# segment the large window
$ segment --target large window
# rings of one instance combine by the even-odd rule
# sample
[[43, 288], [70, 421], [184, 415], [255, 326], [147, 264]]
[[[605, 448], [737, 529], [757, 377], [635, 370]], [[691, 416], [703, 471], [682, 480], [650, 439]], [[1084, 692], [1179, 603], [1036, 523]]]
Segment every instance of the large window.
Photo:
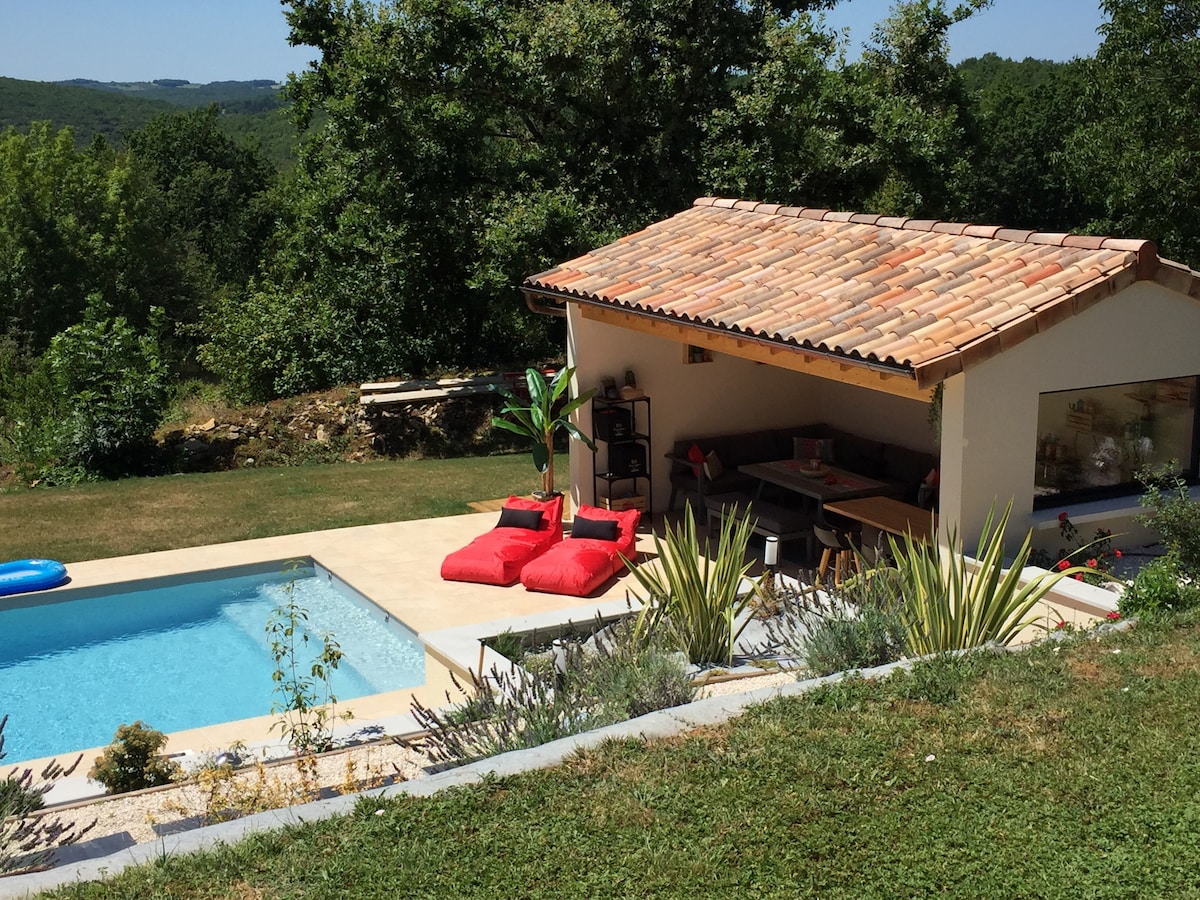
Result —
[[1144, 464], [1158, 465], [1177, 460], [1188, 478], [1196, 478], [1198, 449], [1196, 406], [1198, 379], [1194, 376], [1156, 381], [1140, 382], [1042, 394], [1039, 399], [1039, 408], [1035, 482], [1035, 507], [1137, 492], [1142, 489], [1135, 476]]

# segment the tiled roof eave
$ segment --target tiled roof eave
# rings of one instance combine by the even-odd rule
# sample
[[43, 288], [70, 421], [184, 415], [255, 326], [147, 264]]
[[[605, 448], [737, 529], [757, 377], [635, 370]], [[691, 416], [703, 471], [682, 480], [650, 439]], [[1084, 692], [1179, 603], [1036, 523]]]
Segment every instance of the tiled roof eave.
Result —
[[803, 355], [814, 356], [844, 364], [908, 378], [913, 377], [913, 368], [905, 362], [852, 353], [844, 353], [823, 345], [816, 345], [760, 331], [726, 326], [707, 320], [658, 312], [616, 300], [570, 292], [560, 292], [527, 286], [522, 289], [544, 298], [590, 305], [608, 309], [618, 308], [623, 312], [704, 332], [721, 335]]

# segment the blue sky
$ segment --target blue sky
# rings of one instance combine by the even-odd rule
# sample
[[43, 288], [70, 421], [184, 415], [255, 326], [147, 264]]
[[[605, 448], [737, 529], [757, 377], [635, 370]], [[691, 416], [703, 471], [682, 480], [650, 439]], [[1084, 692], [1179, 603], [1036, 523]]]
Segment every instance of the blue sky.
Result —
[[[159, 78], [183, 78], [197, 83], [221, 80], [283, 79], [289, 71], [302, 70], [315, 55], [313, 49], [287, 46], [287, 27], [277, 0], [0, 0], [0, 76], [43, 81], [88, 78], [103, 81], [141, 81]], [[950, 30], [952, 62], [991, 51], [1020, 60], [1027, 56], [1059, 60], [1091, 55], [1099, 43], [1099, 0], [995, 0], [992, 8]], [[830, 24], [850, 29], [849, 57], [856, 59], [874, 24], [888, 14], [892, 0], [845, 0], [827, 16]]]

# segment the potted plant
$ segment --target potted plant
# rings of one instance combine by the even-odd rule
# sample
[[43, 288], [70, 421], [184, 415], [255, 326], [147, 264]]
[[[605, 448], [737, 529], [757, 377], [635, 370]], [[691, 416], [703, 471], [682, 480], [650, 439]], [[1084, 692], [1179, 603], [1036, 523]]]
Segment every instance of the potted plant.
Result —
[[562, 400], [568, 389], [575, 368], [560, 369], [548, 383], [540, 371], [530, 368], [525, 371], [529, 397], [528, 402], [505, 388], [497, 387], [506, 399], [500, 415], [492, 419], [493, 426], [507, 430], [533, 440], [532, 456], [535, 466], [542, 476], [541, 490], [534, 493], [545, 497], [554, 496], [554, 435], [561, 430], [566, 431], [569, 436], [582, 441], [594, 452], [596, 448], [593, 442], [570, 421], [571, 414], [592, 398], [595, 390], [589, 390], [573, 399]]

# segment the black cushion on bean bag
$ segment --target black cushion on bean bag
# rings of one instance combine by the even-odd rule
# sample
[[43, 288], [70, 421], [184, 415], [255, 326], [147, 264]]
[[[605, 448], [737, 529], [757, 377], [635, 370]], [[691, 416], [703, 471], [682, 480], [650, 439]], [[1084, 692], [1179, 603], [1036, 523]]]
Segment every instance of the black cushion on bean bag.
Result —
[[542, 522], [542, 512], [538, 510], [529, 510], [504, 507], [496, 527], [513, 527], [531, 530], [539, 530]]
[[571, 533], [571, 538], [588, 538], [612, 541], [616, 541], [618, 534], [618, 523], [614, 520], [598, 520], [576, 515], [573, 521]]

